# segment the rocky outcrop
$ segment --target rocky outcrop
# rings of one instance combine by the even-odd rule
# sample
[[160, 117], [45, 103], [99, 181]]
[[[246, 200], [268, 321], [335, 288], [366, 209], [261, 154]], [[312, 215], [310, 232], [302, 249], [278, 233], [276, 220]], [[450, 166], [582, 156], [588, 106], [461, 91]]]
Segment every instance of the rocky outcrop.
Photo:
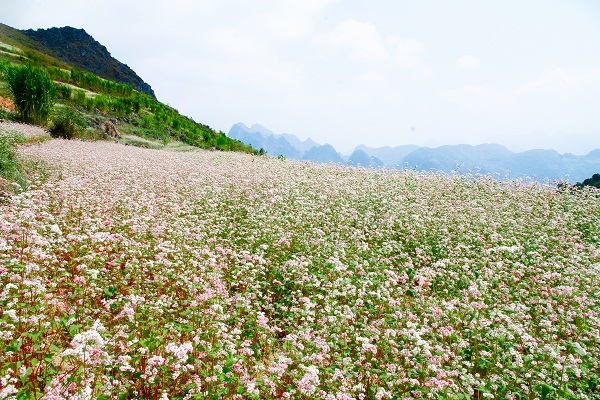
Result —
[[119, 131], [117, 130], [115, 125], [112, 121], [108, 120], [103, 122], [99, 125], [99, 129], [103, 131], [108, 137], [120, 139], [121, 135]]
[[113, 58], [106, 48], [84, 30], [70, 27], [54, 28], [47, 29], [29, 30], [20, 31], [48, 51], [47, 53], [69, 64], [95, 74], [103, 78], [132, 85], [135, 89], [148, 94], [156, 98], [151, 86], [145, 82], [128, 66]]

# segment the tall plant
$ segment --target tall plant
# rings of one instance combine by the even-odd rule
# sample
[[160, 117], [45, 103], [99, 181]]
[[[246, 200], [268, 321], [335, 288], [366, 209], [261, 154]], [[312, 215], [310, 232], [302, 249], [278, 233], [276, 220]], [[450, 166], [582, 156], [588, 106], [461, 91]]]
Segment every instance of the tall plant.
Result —
[[45, 125], [47, 122], [53, 107], [56, 94], [56, 86], [45, 70], [29, 65], [19, 65], [15, 66], [8, 64], [4, 64], [2, 68], [10, 90], [14, 98], [17, 108], [18, 118], [24, 122], [40, 125]]

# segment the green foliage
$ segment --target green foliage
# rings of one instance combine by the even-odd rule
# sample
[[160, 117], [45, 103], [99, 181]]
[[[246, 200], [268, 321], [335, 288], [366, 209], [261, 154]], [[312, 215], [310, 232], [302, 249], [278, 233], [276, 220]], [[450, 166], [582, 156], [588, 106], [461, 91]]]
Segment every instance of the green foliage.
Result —
[[110, 95], [101, 94], [91, 97], [79, 96], [76, 101], [89, 111], [99, 110], [104, 113], [108, 113], [123, 116], [127, 116], [133, 113], [139, 113], [142, 108], [148, 107], [153, 100], [147, 95], [136, 92], [132, 96], [126, 97], [114, 97]]
[[3, 74], [8, 84], [10, 92], [14, 98], [18, 113], [18, 118], [24, 122], [42, 125], [46, 124], [53, 107], [56, 94], [56, 86], [45, 70], [29, 65], [21, 65], [13, 66], [9, 64], [2, 64], [2, 70]]
[[8, 120], [11, 121], [16, 119], [16, 115], [14, 112], [0, 108], [0, 119]]
[[[227, 137], [225, 133], [216, 131], [208, 126], [196, 122], [192, 119], [182, 115], [175, 109], [158, 101], [151, 96], [134, 90], [132, 86], [103, 79], [93, 74], [77, 69], [67, 70], [52, 66], [45, 69], [46, 75], [52, 79], [63, 83], [53, 90], [53, 98], [57, 97], [65, 106], [79, 110], [127, 119], [135, 122], [129, 132], [147, 139], [162, 141], [163, 145], [172, 140], [180, 141], [188, 145], [201, 148], [252, 153], [257, 154], [265, 154], [241, 142]], [[54, 137], [69, 137], [85, 133], [76, 131], [78, 125], [72, 125], [72, 116], [61, 115], [60, 111], [54, 119], [51, 129]], [[85, 90], [96, 92], [86, 96]], [[26, 67], [11, 67], [6, 64], [6, 69]], [[76, 86], [83, 89], [73, 89], [70, 85]]]
[[588, 186], [598, 188], [600, 189], [600, 174], [596, 173], [590, 178], [585, 179], [584, 181], [575, 185], [576, 187], [581, 188]]
[[71, 87], [70, 87], [66, 85], [62, 84], [57, 86], [57, 92], [58, 98], [62, 99], [63, 100], [71, 100], [72, 94], [73, 96], [73, 91]]
[[53, 79], [63, 82], [69, 83], [88, 90], [101, 93], [124, 97], [131, 96], [134, 92], [134, 88], [130, 85], [103, 79], [91, 73], [86, 72], [76, 68], [66, 71], [65, 70], [53, 67], [46, 70]]
[[21, 188], [25, 188], [25, 180], [22, 174], [20, 166], [14, 149], [14, 144], [24, 141], [24, 137], [17, 135], [0, 132], [0, 177], [10, 182], [16, 182]]
[[50, 135], [55, 138], [71, 139], [80, 136], [81, 133], [87, 126], [85, 119], [78, 113], [71, 108], [67, 107], [59, 107], [52, 118], [52, 122], [49, 128]]

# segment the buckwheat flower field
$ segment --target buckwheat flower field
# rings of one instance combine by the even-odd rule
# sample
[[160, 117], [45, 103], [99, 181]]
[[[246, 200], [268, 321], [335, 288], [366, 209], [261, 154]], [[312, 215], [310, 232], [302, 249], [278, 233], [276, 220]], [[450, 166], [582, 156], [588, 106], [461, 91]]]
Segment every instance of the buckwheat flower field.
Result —
[[600, 202], [597, 191], [587, 190], [574, 193], [539, 184], [409, 171], [378, 171], [291, 162], [249, 155], [206, 151], [182, 153], [134, 148], [113, 143], [52, 140], [19, 149], [24, 158], [42, 160], [46, 168], [39, 170], [28, 190], [0, 205], [0, 398], [13, 399], [356, 399], [596, 399], [600, 397]]

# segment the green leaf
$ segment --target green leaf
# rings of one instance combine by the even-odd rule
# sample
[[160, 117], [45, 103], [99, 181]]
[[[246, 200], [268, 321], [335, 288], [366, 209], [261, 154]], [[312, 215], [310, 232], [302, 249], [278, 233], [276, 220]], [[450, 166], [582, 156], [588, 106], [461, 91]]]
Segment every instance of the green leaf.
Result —
[[69, 327], [69, 333], [71, 337], [75, 336], [76, 334], [80, 333], [82, 326], [81, 324], [75, 324], [70, 326]]
[[552, 387], [546, 384], [543, 384], [541, 387], [542, 400], [545, 400], [552, 390]]
[[23, 390], [19, 392], [16, 397], [17, 400], [27, 400], [31, 398], [30, 393], [30, 392], [26, 390]]

